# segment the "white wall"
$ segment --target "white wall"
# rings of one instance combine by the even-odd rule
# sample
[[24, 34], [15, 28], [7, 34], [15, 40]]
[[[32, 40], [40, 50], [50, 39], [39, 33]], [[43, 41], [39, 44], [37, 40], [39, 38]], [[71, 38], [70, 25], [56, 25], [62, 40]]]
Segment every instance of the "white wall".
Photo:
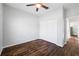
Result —
[[43, 39], [56, 44], [60, 46], [63, 46], [64, 42], [64, 21], [63, 12], [63, 8], [61, 7], [56, 10], [52, 12], [50, 12], [46, 14], [41, 17], [40, 18], [40, 39]]
[[63, 46], [65, 42], [64, 43], [65, 39], [65, 35], [64, 37], [65, 33], [65, 26], [64, 22], [65, 24], [64, 13], [63, 7], [59, 8], [58, 10], [56, 18], [57, 16], [57, 43], [59, 46]]
[[2, 28], [2, 4], [0, 2], [0, 53], [1, 55], [2, 47], [2, 40], [3, 36], [2, 31], [3, 33]]
[[65, 42], [66, 44], [69, 39], [70, 37], [70, 23], [68, 18], [66, 18], [66, 38]]
[[4, 30], [3, 36], [4, 34], [3, 43], [3, 47], [5, 47], [18, 44], [30, 41], [38, 38], [38, 22], [37, 17], [32, 15], [28, 13], [17, 9], [6, 5], [4, 5], [4, 11], [3, 16], [4, 14], [3, 20], [3, 24], [4, 22], [3, 27], [3, 32]]
[[74, 16], [79, 16], [79, 7], [77, 6], [78, 7], [74, 7], [66, 9], [66, 18], [68, 18]]

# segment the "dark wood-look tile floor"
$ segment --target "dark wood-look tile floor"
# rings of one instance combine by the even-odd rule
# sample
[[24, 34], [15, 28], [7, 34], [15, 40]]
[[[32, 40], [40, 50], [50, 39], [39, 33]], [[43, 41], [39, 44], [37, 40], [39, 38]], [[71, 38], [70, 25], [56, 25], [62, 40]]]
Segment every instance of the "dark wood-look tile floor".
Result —
[[[13, 46], [5, 48], [3, 50], [1, 55], [4, 56], [72, 56], [73, 54], [73, 56], [77, 55], [75, 56], [79, 55], [79, 45], [78, 47], [79, 44], [77, 44], [78, 42], [79, 41], [75, 41], [75, 40], [76, 39], [70, 38], [70, 41], [72, 42], [68, 42], [65, 46], [64, 44], [64, 47], [60, 47], [55, 44], [48, 42], [44, 40], [39, 39], [35, 40], [25, 43]], [[76, 42], [74, 43], [74, 41]], [[71, 41], [71, 39], [72, 39], [72, 40]]]

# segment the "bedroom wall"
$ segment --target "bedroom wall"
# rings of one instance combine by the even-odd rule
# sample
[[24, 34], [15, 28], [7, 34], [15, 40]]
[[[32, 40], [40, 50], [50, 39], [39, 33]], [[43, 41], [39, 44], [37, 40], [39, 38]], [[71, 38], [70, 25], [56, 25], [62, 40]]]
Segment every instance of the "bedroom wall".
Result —
[[3, 34], [2, 27], [2, 4], [0, 2], [0, 53], [1, 55], [2, 47], [2, 43], [3, 35], [2, 32]]
[[79, 16], [79, 6], [77, 5], [76, 7], [68, 8], [66, 10], [66, 18], [75, 16]]
[[14, 45], [19, 44], [33, 40], [37, 39], [38, 37], [38, 22], [37, 17], [32, 15], [28, 13], [15, 8], [5, 5], [3, 7], [4, 10], [2, 11], [4, 11], [3, 16], [4, 14], [3, 20], [3, 24], [4, 22], [3, 27], [3, 32], [4, 30], [3, 37], [4, 35], [3, 42], [3, 47], [6, 47]]
[[43, 39], [56, 44], [62, 47], [64, 44], [64, 21], [63, 8], [61, 5], [60, 7], [52, 12], [52, 11], [46, 14], [41, 17], [40, 18], [40, 39]]

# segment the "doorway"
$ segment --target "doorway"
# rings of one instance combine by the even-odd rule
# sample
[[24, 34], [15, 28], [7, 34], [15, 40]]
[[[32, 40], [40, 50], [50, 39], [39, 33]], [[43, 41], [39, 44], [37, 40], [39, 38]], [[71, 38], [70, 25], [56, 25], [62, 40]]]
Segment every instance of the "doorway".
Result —
[[[66, 23], [67, 21], [66, 26], [66, 42], [70, 40], [69, 39], [71, 39], [71, 38], [74, 39], [78, 40], [79, 36], [79, 16], [72, 16], [74, 17], [70, 17], [66, 19]], [[72, 41], [74, 40], [71, 40], [71, 42]]]

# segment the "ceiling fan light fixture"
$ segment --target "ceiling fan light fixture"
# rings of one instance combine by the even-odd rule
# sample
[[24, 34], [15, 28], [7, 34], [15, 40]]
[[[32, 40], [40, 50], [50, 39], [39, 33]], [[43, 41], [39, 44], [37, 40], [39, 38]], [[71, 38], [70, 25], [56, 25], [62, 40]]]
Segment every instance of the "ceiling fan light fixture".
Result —
[[36, 4], [35, 7], [37, 8], [41, 8], [41, 4]]
[[49, 9], [48, 6], [44, 5], [46, 4], [40, 3], [37, 3], [33, 4], [29, 4], [25, 6], [34, 6], [36, 9], [36, 11], [37, 13], [40, 8]]

